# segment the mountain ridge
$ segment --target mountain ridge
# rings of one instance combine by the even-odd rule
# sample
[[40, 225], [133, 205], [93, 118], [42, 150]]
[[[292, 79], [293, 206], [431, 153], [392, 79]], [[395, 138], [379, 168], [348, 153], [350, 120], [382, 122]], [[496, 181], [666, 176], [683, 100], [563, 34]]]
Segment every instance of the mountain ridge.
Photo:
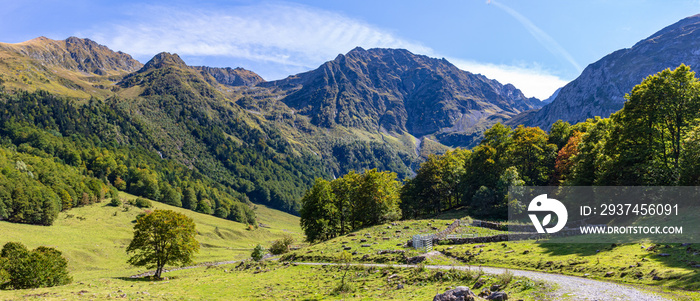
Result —
[[630, 48], [621, 49], [613, 52], [586, 67], [579, 77], [561, 88], [559, 93], [553, 101], [535, 112], [526, 112], [508, 121], [507, 124], [514, 126], [521, 123], [530, 126], [537, 126], [547, 129], [558, 119], [573, 123], [597, 116], [607, 117], [612, 113], [622, 108], [624, 101], [624, 95], [648, 76], [669, 68], [673, 69], [681, 64], [693, 66], [700, 66], [700, 15], [695, 15], [683, 19], [660, 30], [646, 38], [636, 43]]
[[444, 59], [437, 59], [415, 54], [403, 49], [389, 49], [375, 48], [367, 50], [357, 47], [344, 55], [340, 54], [334, 60], [326, 62], [316, 69], [279, 80], [258, 84], [264, 87], [277, 87], [294, 91], [280, 100], [301, 114], [308, 115], [314, 125], [328, 128], [337, 125], [355, 127], [367, 130], [383, 130], [396, 133], [406, 132], [418, 137], [428, 135], [439, 135], [443, 137], [456, 132], [468, 131], [472, 134], [493, 123], [497, 119], [504, 120], [523, 111], [541, 107], [540, 100], [525, 97], [522, 92], [510, 84], [504, 85], [480, 75], [461, 70]]

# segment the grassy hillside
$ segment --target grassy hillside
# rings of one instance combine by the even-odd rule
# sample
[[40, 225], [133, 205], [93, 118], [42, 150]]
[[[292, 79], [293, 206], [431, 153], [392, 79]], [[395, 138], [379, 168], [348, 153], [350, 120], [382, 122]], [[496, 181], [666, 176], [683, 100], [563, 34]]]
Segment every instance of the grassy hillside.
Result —
[[[20, 241], [31, 249], [42, 245], [54, 247], [63, 252], [69, 263], [69, 269], [76, 282], [99, 278], [127, 277], [145, 270], [130, 266], [125, 262], [128, 258], [125, 250], [133, 236], [133, 222], [136, 216], [145, 210], [132, 206], [112, 207], [104, 202], [74, 209], [65, 212], [61, 212], [53, 226], [41, 226], [0, 222], [0, 245], [10, 241]], [[177, 211], [194, 219], [198, 232], [197, 239], [201, 245], [200, 253], [195, 256], [195, 262], [223, 261], [247, 258], [256, 244], [268, 245], [273, 241], [285, 234], [291, 234], [298, 241], [302, 239], [297, 217], [258, 205], [256, 212], [259, 221], [267, 226], [248, 231], [246, 225], [153, 201], [154, 209], [165, 209]], [[132, 199], [136, 196], [124, 194], [123, 198]]]

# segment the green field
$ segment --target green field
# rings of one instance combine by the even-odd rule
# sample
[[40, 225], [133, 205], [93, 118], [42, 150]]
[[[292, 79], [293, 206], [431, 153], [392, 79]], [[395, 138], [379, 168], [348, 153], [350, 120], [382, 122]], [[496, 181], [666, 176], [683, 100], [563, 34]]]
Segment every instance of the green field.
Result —
[[[545, 284], [518, 277], [483, 275], [477, 271], [467, 272], [454, 270], [436, 271], [427, 269], [372, 268], [350, 267], [346, 280], [351, 281], [354, 292], [346, 293], [338, 293], [333, 290], [340, 282], [345, 272], [341, 266], [307, 266], [266, 262], [268, 263], [240, 265], [234, 264], [205, 268], [200, 268], [169, 272], [165, 281], [149, 281], [140, 279], [104, 278], [82, 281], [59, 287], [17, 291], [7, 291], [0, 295], [2, 299], [26, 298], [48, 300], [81, 299], [106, 299], [123, 298], [145, 300], [328, 300], [430, 300], [435, 294], [460, 285], [471, 286], [478, 281], [483, 282], [483, 287], [488, 288], [493, 284], [505, 285], [504, 291], [514, 298], [526, 300], [539, 300], [552, 289]], [[398, 284], [402, 284], [404, 288], [398, 290]]]
[[[68, 260], [70, 273], [78, 281], [107, 277], [124, 277], [143, 272], [145, 269], [129, 266], [126, 262], [128, 257], [125, 251], [133, 236], [133, 222], [136, 216], [145, 211], [133, 206], [111, 207], [105, 202], [74, 209], [60, 213], [53, 226], [41, 226], [0, 222], [0, 245], [13, 240], [21, 242], [31, 249], [41, 246], [53, 247], [61, 251]], [[286, 234], [291, 234], [298, 242], [302, 237], [297, 217], [258, 205], [256, 211], [259, 221], [266, 226], [249, 231], [245, 224], [230, 221], [153, 201], [154, 209], [169, 209], [185, 214], [194, 219], [198, 231], [197, 239], [201, 245], [201, 250], [195, 257], [195, 262], [225, 261], [248, 258], [255, 244], [267, 245]], [[122, 198], [131, 199], [135, 196], [123, 194]]]
[[[216, 300], [292, 299], [297, 300], [386, 300], [429, 299], [437, 293], [461, 285], [472, 287], [481, 278], [488, 286], [505, 282], [504, 276], [482, 275], [475, 270], [471, 272], [447, 271], [441, 272], [419, 268], [374, 268], [350, 267], [348, 279], [356, 290], [352, 293], [336, 294], [333, 290], [340, 282], [343, 272], [338, 266], [310, 266], [271, 262], [259, 264], [232, 264], [175, 271], [164, 274], [166, 281], [128, 278], [146, 269], [128, 266], [125, 250], [131, 239], [134, 218], [145, 210], [130, 206], [112, 207], [103, 202], [62, 212], [52, 227], [0, 222], [1, 242], [18, 241], [32, 248], [42, 245], [56, 248], [65, 254], [74, 283], [65, 286], [30, 290], [0, 291], [0, 300], [31, 299], [61, 300], [66, 299], [100, 299], [122, 297], [143, 299]], [[454, 265], [482, 265], [565, 274], [645, 286], [671, 292], [680, 300], [700, 298], [700, 294], [686, 291], [698, 290], [700, 281], [697, 269], [688, 266], [700, 257], [695, 251], [700, 245], [608, 244], [550, 244], [531, 241], [456, 245], [436, 245], [435, 249], [445, 253], [427, 257], [425, 264]], [[313, 262], [335, 262], [341, 252], [354, 253], [351, 261], [363, 263], [405, 263], [406, 258], [421, 255], [419, 251], [406, 247], [405, 243], [415, 234], [430, 234], [446, 228], [453, 219], [409, 220], [367, 228], [321, 243], [305, 246], [297, 217], [258, 205], [255, 210], [261, 227], [249, 231], [246, 225], [154, 202], [155, 209], [171, 209], [185, 214], [195, 219], [201, 251], [195, 258], [195, 263], [248, 259], [253, 247], [258, 244], [268, 247], [275, 240], [290, 233], [303, 248], [287, 254], [283, 259]], [[505, 290], [512, 296], [524, 300], [540, 300], [555, 288], [523, 278], [509, 279]], [[469, 226], [459, 226], [455, 234], [495, 235], [504, 232]], [[131, 199], [136, 197], [124, 194], [122, 198]], [[379, 251], [394, 251], [381, 255]], [[404, 289], [396, 289], [400, 282]]]

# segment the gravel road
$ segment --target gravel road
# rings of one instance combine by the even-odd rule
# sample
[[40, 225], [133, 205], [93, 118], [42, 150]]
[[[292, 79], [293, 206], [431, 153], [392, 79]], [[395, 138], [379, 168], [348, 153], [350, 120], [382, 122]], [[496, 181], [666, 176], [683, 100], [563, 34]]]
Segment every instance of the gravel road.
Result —
[[[553, 297], [553, 300], [563, 300], [614, 301], [621, 300], [638, 301], [656, 301], [669, 300], [653, 293], [641, 290], [631, 286], [577, 277], [562, 275], [537, 272], [507, 269], [515, 276], [520, 276], [535, 280], [551, 283], [556, 283], [558, 288]], [[429, 265], [425, 268], [436, 269], [451, 269], [453, 268], [462, 270], [473, 269], [482, 269], [484, 273], [493, 274], [502, 274], [507, 270], [503, 268], [468, 266], [449, 266]], [[334, 265], [331, 263], [312, 263], [296, 262], [296, 264], [305, 265]], [[357, 265], [377, 267], [386, 267], [386, 264], [352, 264]], [[415, 265], [390, 265], [394, 267], [415, 267]]]

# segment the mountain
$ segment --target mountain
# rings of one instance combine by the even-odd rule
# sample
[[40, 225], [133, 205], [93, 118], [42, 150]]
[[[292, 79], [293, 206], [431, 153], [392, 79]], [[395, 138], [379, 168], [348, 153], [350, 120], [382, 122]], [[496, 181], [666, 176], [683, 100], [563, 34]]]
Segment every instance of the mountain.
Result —
[[587, 66], [579, 77], [562, 88], [556, 98], [537, 112], [526, 112], [506, 123], [513, 125], [522, 124], [547, 128], [558, 119], [574, 123], [596, 116], [608, 117], [612, 113], [622, 108], [625, 94], [630, 92], [632, 88], [648, 76], [669, 68], [673, 69], [681, 64], [685, 64], [693, 67], [700, 66], [700, 15], [696, 15], [684, 19], [657, 32], [636, 44], [630, 48], [618, 50]]
[[[158, 200], [178, 200], [177, 195], [194, 190], [198, 204], [182, 205], [236, 220], [244, 220], [250, 216], [241, 212], [240, 204], [250, 201], [290, 212], [299, 209], [298, 200], [317, 178], [333, 178], [354, 170], [376, 169], [396, 172], [399, 178], [409, 177], [424, 159], [434, 153], [443, 153], [453, 146], [473, 146], [483, 131], [494, 123], [542, 106], [539, 100], [525, 97], [516, 87], [460, 70], [444, 59], [435, 59], [398, 49], [355, 49], [313, 70], [269, 83], [253, 72], [240, 68], [189, 67], [177, 54], [161, 52], [143, 65], [122, 52], [116, 52], [87, 39], [71, 38], [61, 41], [39, 38], [25, 43], [0, 45], [0, 81], [5, 89], [0, 89], [0, 134], [7, 136], [17, 149], [72, 164], [83, 174], [96, 176], [105, 183], [117, 185], [129, 192]], [[46, 140], [65, 146], [58, 148]]]
[[546, 99], [542, 100], [542, 103], [547, 104], [551, 103], [559, 94], [562, 88], [558, 88], [551, 96]]
[[503, 121], [521, 112], [541, 107], [541, 102], [533, 98], [526, 98], [521, 91], [509, 84], [503, 85], [494, 80], [459, 69], [444, 59], [436, 59], [414, 54], [403, 49], [363, 49], [358, 47], [344, 55], [339, 55], [332, 61], [326, 62], [317, 69], [277, 81], [261, 83], [261, 87], [274, 87], [294, 91], [280, 100], [300, 114], [309, 116], [313, 125], [328, 128], [339, 126], [358, 128], [368, 131], [386, 131], [392, 133], [408, 133], [416, 137], [435, 135], [438, 141], [455, 146], [467, 146], [474, 142], [474, 134], [498, 121]]
[[261, 76], [251, 71], [239, 67], [235, 68], [217, 68], [202, 66], [198, 66], [194, 67], [191, 67], [200, 72], [204, 75], [208, 75], [214, 78], [220, 84], [231, 86], [254, 86], [265, 81]]
[[16, 44], [0, 43], [0, 80], [10, 87], [31, 90], [39, 88], [52, 92], [82, 98], [93, 96], [105, 97], [110, 94], [109, 87], [122, 76], [140, 69], [143, 65], [126, 53], [113, 51], [106, 47], [88, 39], [83, 39], [72, 37], [65, 40], [53, 40], [42, 36], [28, 41]]

